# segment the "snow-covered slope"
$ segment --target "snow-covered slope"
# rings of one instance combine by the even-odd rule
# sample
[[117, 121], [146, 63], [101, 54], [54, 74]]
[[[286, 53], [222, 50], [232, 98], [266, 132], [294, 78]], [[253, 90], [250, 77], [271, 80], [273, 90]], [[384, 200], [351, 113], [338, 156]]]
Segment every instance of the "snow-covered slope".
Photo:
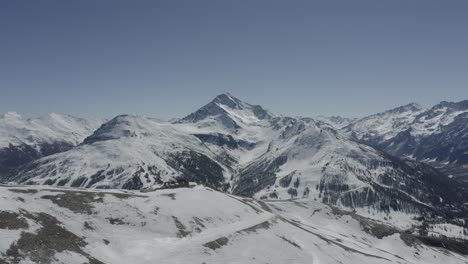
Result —
[[37, 118], [25, 118], [19, 114], [14, 112], [8, 112], [0, 116], [0, 178], [7, 176], [7, 174], [21, 165], [41, 157], [49, 155], [66, 150], [81, 143], [84, 138], [88, 136], [105, 121], [101, 119], [87, 119], [79, 118], [68, 115], [62, 115], [53, 113]]
[[387, 140], [394, 137], [399, 133], [408, 129], [419, 114], [423, 113], [426, 110], [414, 102], [407, 105], [396, 108], [360, 119], [343, 128], [345, 132], [352, 135], [360, 140], [366, 141], [370, 140], [380, 142]]
[[19, 114], [14, 112], [8, 112], [0, 116], [0, 131], [2, 136], [0, 138], [0, 148], [5, 148], [11, 145], [16, 146], [26, 144], [35, 148], [41, 152], [41, 144], [52, 144], [58, 142], [62, 142], [71, 145], [76, 145], [82, 142], [83, 139], [88, 136], [102, 124], [103, 119], [87, 119], [53, 113], [36, 118], [25, 118]]
[[281, 201], [265, 202], [223, 194], [201, 186], [145, 193], [116, 191], [88, 191], [82, 190], [33, 187], [0, 187], [0, 263], [169, 263], [252, 263], [301, 263], [401, 263], [410, 264], [467, 263], [468, 258], [460, 254], [467, 252], [459, 238], [464, 234], [454, 233], [453, 239], [422, 236], [413, 227], [379, 222], [355, 213], [343, 211], [311, 200]]
[[344, 131], [361, 141], [381, 149], [393, 155], [406, 157], [428, 163], [437, 167], [451, 175], [465, 177], [468, 183], [468, 121], [468, 100], [455, 103], [449, 102], [442, 102], [427, 110], [420, 110], [420, 108], [413, 108], [403, 107], [408, 111], [390, 111], [364, 118], [344, 128]]
[[313, 199], [340, 206], [354, 208], [361, 208], [368, 207], [377, 211], [402, 212], [419, 214], [429, 212], [442, 215], [446, 212], [454, 213], [462, 217], [468, 212], [468, 207], [459, 212], [454, 209], [466, 202], [466, 192], [461, 191], [454, 180], [423, 164], [415, 162], [405, 162], [370, 147], [350, 140], [327, 124], [310, 120], [306, 122], [302, 119], [287, 119], [286, 124], [279, 138], [271, 142], [268, 151], [257, 158], [239, 172], [234, 178], [232, 192], [236, 194], [266, 199], [284, 199], [297, 197]]
[[455, 103], [449, 102], [442, 102], [436, 105], [430, 109], [418, 116], [411, 126], [411, 135], [416, 136], [425, 136], [434, 134], [438, 134], [443, 132], [443, 128], [456, 121], [459, 116], [462, 116], [468, 113], [468, 100]]

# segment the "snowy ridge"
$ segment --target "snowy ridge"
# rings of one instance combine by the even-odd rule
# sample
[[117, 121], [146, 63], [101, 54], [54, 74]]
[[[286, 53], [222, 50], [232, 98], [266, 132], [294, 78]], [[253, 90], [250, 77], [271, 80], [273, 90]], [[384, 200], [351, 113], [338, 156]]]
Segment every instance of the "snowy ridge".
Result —
[[62, 115], [53, 113], [37, 118], [25, 118], [19, 114], [14, 112], [9, 112], [0, 116], [0, 182], [16, 174], [18, 169], [22, 166], [39, 158], [68, 150], [82, 142], [84, 138], [88, 136], [102, 124], [105, 120], [97, 119], [87, 119], [79, 118], [68, 115]]
[[68, 115], [62, 115], [53, 113], [37, 118], [26, 118], [15, 112], [8, 112], [0, 116], [0, 144], [0, 148], [8, 147], [11, 144], [15, 146], [22, 144], [26, 144], [40, 149], [40, 145], [46, 143], [62, 142], [74, 145], [81, 143], [84, 138], [88, 136], [102, 124], [104, 120], [100, 119], [87, 119], [79, 118]]
[[454, 102], [442, 102], [429, 109], [425, 110], [415, 107], [404, 107], [407, 111], [389, 111], [364, 118], [344, 128], [344, 132], [358, 140], [383, 150], [393, 155], [400, 156], [424, 162], [441, 169], [447, 174], [468, 182], [468, 174], [466, 169], [468, 165], [468, 154], [466, 150], [468, 146], [468, 141], [466, 137], [468, 129], [468, 101]]
[[365, 140], [371, 138], [375, 138], [378, 140], [387, 140], [395, 136], [399, 133], [408, 129], [418, 116], [426, 110], [416, 103], [412, 103], [407, 105], [396, 108], [380, 113], [363, 118], [349, 125], [343, 129], [346, 133], [351, 134], [359, 140]]
[[423, 136], [427, 136], [433, 134], [437, 134], [442, 132], [442, 128], [454, 122], [457, 116], [468, 113], [468, 105], [462, 108], [463, 102], [455, 103], [442, 102], [431, 109], [420, 115], [414, 122], [411, 127], [410, 134], [416, 137]]

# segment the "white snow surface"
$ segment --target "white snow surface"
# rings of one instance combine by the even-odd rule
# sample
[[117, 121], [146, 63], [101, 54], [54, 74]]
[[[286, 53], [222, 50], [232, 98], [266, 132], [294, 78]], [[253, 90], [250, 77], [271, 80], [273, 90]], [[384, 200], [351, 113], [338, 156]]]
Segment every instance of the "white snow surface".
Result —
[[453, 122], [458, 115], [468, 112], [468, 110], [452, 111], [447, 107], [439, 107], [441, 108], [432, 109], [432, 115], [422, 115], [414, 121], [414, 122], [411, 126], [411, 135], [418, 137], [422, 136], [426, 136], [432, 134], [436, 134], [441, 132], [441, 127], [446, 126]]
[[0, 115], [0, 149], [10, 145], [17, 146], [22, 144], [26, 144], [35, 148], [40, 152], [39, 145], [46, 143], [53, 143], [58, 142], [63, 143], [67, 143], [71, 145], [76, 145], [82, 142], [84, 138], [92, 134], [105, 120], [96, 118], [96, 119], [88, 118], [90, 119], [79, 118], [68, 115], [63, 115], [55, 113], [51, 113], [47, 115], [36, 118], [26, 118], [15, 112], [8, 112]]
[[394, 137], [399, 133], [408, 129], [418, 116], [426, 110], [420, 106], [414, 103], [363, 118], [351, 124], [345, 129], [348, 134], [352, 134], [359, 139], [362, 139], [368, 137], [380, 137], [384, 141]]
[[[30, 186], [26, 187], [0, 187], [0, 212], [15, 212], [28, 219], [29, 227], [15, 230], [0, 229], [0, 258], [11, 261], [5, 252], [26, 233], [33, 235], [48, 227], [41, 222], [31, 219], [31, 215], [46, 214], [56, 219], [64, 229], [83, 239], [84, 243], [80, 247], [59, 251], [53, 246], [48, 247], [51, 263], [81, 263], [93, 258], [104, 263], [253, 263], [297, 263], [301, 264], [332, 263], [467, 263], [467, 257], [441, 249], [429, 247], [419, 243], [407, 245], [397, 233], [380, 239], [362, 230], [360, 220], [347, 214], [338, 213], [327, 205], [311, 200], [279, 201], [264, 202], [228, 195], [200, 186], [145, 193], [113, 190], [99, 191], [76, 189]], [[38, 251], [20, 250], [21, 263], [32, 263]], [[46, 241], [54, 240], [56, 237], [49, 237]]]
[[410, 134], [416, 138], [418, 138], [440, 133], [442, 127], [446, 126], [452, 123], [458, 115], [463, 114], [468, 112], [468, 110], [460, 109], [455, 109], [443, 103], [437, 105], [429, 109], [425, 109], [417, 104], [414, 103], [380, 113], [365, 117], [352, 123], [343, 129], [349, 135], [353, 135], [358, 139], [377, 139], [381, 142], [391, 139], [404, 131], [409, 130]]

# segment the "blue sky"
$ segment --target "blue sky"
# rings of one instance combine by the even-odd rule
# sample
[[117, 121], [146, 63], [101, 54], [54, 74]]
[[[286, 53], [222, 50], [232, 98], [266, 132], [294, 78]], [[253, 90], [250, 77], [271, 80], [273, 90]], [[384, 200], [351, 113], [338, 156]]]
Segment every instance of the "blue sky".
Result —
[[454, 101], [468, 99], [468, 1], [395, 0], [373, 1], [293, 1], [242, 1], [119, 1], [93, 0], [71, 1], [7, 1], [0, 1], [0, 112], [15, 111], [36, 115], [51, 112], [110, 117], [122, 113], [134, 113], [164, 118], [179, 117], [193, 111], [209, 101], [219, 93], [228, 92], [249, 102], [263, 105], [275, 112], [291, 115], [337, 114], [347, 116], [361, 116], [415, 101], [428, 106], [443, 100]]

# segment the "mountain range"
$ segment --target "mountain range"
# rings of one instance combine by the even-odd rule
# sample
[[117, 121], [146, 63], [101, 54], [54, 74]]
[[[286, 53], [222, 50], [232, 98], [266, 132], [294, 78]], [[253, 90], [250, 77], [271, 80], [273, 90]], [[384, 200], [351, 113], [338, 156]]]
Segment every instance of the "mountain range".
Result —
[[107, 189], [112, 188], [135, 189], [153, 188], [171, 180], [181, 178], [235, 194], [259, 198], [284, 199], [292, 197], [309, 197], [352, 208], [368, 206], [384, 210], [390, 207], [400, 210], [418, 211], [447, 206], [446, 201], [458, 201], [463, 192], [454, 192], [465, 175], [467, 140], [466, 136], [468, 109], [468, 101], [453, 103], [443, 102], [427, 110], [414, 103], [360, 119], [333, 117], [304, 118], [277, 115], [259, 105], [252, 105], [229, 94], [221, 94], [205, 106], [183, 118], [167, 121], [135, 115], [120, 115], [108, 121], [83, 119], [53, 114], [44, 118], [26, 119], [15, 113], [6, 113], [1, 120], [1, 127], [7, 136], [2, 136], [1, 164], [3, 182]]
[[[285, 225], [296, 225], [309, 217], [322, 210], [328, 214], [320, 213], [320, 221], [331, 221], [330, 215], [351, 216], [367, 232], [376, 226], [393, 234], [407, 235], [429, 246], [449, 245], [450, 249], [463, 254], [459, 242], [467, 239], [466, 230], [468, 226], [468, 190], [462, 185], [467, 183], [468, 149], [468, 100], [456, 103], [442, 102], [431, 108], [426, 109], [414, 103], [363, 118], [329, 117], [292, 117], [279, 115], [261, 106], [248, 103], [228, 94], [221, 94], [204, 106], [185, 117], [168, 121], [136, 115], [120, 115], [109, 120], [76, 118], [68, 115], [50, 114], [46, 117], [26, 118], [12, 112], [0, 116], [0, 182], [9, 185], [48, 185], [45, 195], [55, 204], [41, 209], [43, 214], [58, 211], [52, 206], [74, 206], [70, 197], [59, 198], [49, 197], [46, 193], [70, 189], [81, 194], [82, 188], [93, 189], [88, 195], [99, 197], [107, 195], [102, 189], [118, 189], [132, 196], [154, 191], [182, 179], [195, 184], [207, 186], [189, 194], [178, 193], [186, 204], [197, 197], [211, 196], [209, 192], [220, 191], [216, 199], [240, 199], [244, 204], [231, 205], [253, 207], [246, 200], [256, 203], [254, 211], [270, 214], [268, 225], [275, 225], [279, 218], [283, 223], [270, 234], [283, 239], [271, 241], [276, 245], [285, 242], [302, 248], [284, 235]], [[202, 232], [206, 226], [219, 227], [233, 221], [233, 215], [219, 222], [207, 218], [202, 224], [196, 219], [193, 232]], [[76, 247], [74, 252], [92, 262], [93, 256]], [[15, 207], [15, 213], [33, 221], [35, 216], [29, 215]], [[300, 207], [308, 208], [310, 216], [297, 216]], [[174, 220], [177, 228], [190, 226], [192, 219], [185, 223]], [[182, 217], [167, 211], [165, 218], [177, 219]], [[213, 242], [215, 249], [226, 240], [222, 237]], [[342, 234], [323, 233], [327, 240]], [[7, 199], [45, 199], [25, 196], [20, 198], [3, 197]], [[242, 221], [255, 223], [255, 217], [247, 216]], [[112, 214], [118, 215], [121, 220], [124, 214], [116, 209]], [[85, 200], [78, 207], [86, 207], [91, 201]], [[92, 234], [89, 228], [85, 233], [91, 237], [103, 234]], [[198, 219], [195, 212], [189, 212], [191, 218]], [[144, 208], [140, 208], [144, 217], [149, 217]], [[312, 231], [301, 224], [299, 230]], [[208, 210], [220, 210], [213, 204]], [[241, 239], [231, 235], [225, 239]], [[162, 230], [148, 230], [159, 234]], [[364, 242], [357, 247], [367, 247]], [[102, 259], [107, 257], [97, 254]]]

